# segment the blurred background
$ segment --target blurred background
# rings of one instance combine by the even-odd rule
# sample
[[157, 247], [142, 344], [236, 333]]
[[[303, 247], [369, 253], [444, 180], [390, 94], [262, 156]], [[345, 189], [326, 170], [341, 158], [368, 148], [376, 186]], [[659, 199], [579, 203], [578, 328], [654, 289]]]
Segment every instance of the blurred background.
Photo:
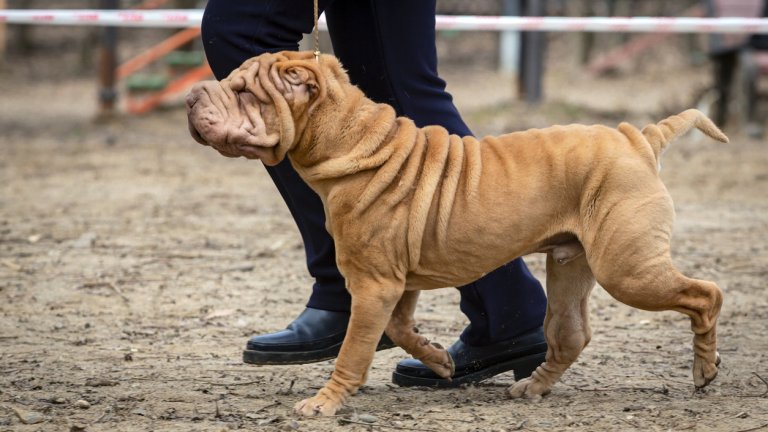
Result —
[[[751, 136], [760, 138], [766, 114], [764, 77], [768, 72], [768, 36], [701, 34], [675, 34], [566, 32], [559, 33], [439, 30], [438, 47], [441, 70], [459, 99], [465, 88], [477, 96], [459, 108], [496, 104], [502, 101], [535, 103], [560, 101], [607, 111], [657, 111], [694, 105], [712, 115], [719, 124], [737, 127]], [[20, 76], [42, 79], [90, 78], [99, 87], [100, 115], [119, 113], [141, 114], [176, 103], [190, 84], [204, 76], [204, 56], [196, 29], [116, 28], [0, 24], [0, 71], [4, 80]], [[762, 0], [684, 0], [673, 2], [658, 0], [439, 0], [436, 13], [448, 15], [484, 15], [577, 16], [758, 17], [766, 12]], [[192, 0], [1, 0], [0, 6], [7, 9], [106, 8], [138, 9], [203, 8], [206, 1]], [[587, 87], [641, 81], [651, 79], [657, 89], [637, 92], [630, 107], [623, 91], [588, 91]], [[328, 37], [323, 37], [322, 50], [332, 52]], [[483, 79], [453, 79], [470, 73]], [[53, 56], [57, 65], [49, 66]]]

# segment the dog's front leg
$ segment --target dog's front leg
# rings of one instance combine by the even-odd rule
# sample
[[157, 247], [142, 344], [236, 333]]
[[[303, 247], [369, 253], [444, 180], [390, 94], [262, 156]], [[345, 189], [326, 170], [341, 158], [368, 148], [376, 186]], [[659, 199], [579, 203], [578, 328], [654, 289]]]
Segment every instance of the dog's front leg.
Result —
[[404, 291], [404, 282], [349, 276], [345, 274], [352, 299], [351, 314], [346, 334], [330, 380], [326, 384], [314, 397], [306, 399], [296, 404], [294, 408], [296, 412], [307, 416], [320, 415], [329, 416], [335, 414], [338, 409], [342, 407], [348, 397], [356, 392], [365, 381], [375, 353], [377, 344], [383, 334], [394, 308]]
[[450, 379], [455, 372], [455, 365], [449, 353], [439, 344], [430, 342], [425, 336], [419, 334], [415, 326], [414, 315], [420, 291], [406, 291], [396, 305], [386, 329], [386, 333], [392, 341], [411, 355], [422, 362], [442, 378]]

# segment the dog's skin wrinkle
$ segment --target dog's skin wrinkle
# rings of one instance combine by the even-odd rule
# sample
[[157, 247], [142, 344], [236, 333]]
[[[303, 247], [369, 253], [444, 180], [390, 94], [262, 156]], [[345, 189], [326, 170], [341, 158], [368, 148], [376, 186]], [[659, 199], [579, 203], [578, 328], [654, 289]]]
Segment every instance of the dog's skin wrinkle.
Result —
[[354, 209], [356, 213], [361, 214], [365, 212], [369, 206], [376, 202], [393, 207], [401, 203], [411, 188], [406, 187], [414, 177], [414, 172], [405, 172], [404, 167], [408, 161], [408, 157], [413, 154], [412, 150], [417, 141], [415, 131], [413, 138], [401, 140], [394, 140], [398, 129], [393, 127], [383, 141], [403, 142], [394, 150], [385, 163], [381, 165], [373, 178], [364, 188]]
[[602, 188], [599, 184], [594, 190], [590, 190], [587, 194], [588, 197], [587, 201], [587, 205], [583, 208], [585, 209], [584, 216], [585, 220], [593, 220], [596, 216], [599, 201], [601, 198]]
[[[353, 120], [353, 117], [358, 105], [356, 99], [363, 98], [362, 94], [356, 93], [348, 96], [351, 100], [349, 104], [345, 106], [345, 111], [341, 115], [341, 119], [348, 119], [342, 122], [340, 129], [340, 139], [353, 139], [351, 135], [355, 129], [356, 124]], [[327, 156], [323, 154], [316, 154], [315, 149], [315, 143], [318, 141], [311, 136], [303, 135], [301, 140], [308, 150], [308, 154], [310, 159], [322, 162]], [[335, 100], [335, 91], [327, 96], [330, 100]], [[305, 129], [305, 135], [307, 132]]]
[[[642, 132], [624, 122], [618, 127], [571, 125], [517, 132], [481, 139], [451, 136], [440, 126], [417, 128], [411, 120], [396, 117], [391, 106], [373, 103], [351, 84], [336, 58], [323, 55], [317, 63], [311, 53], [264, 54], [246, 62], [225, 81], [198, 84], [187, 99], [190, 128], [194, 135], [221, 152], [252, 157], [250, 153], [230, 147], [216, 127], [206, 130], [208, 121], [231, 127], [224, 114], [209, 114], [210, 106], [240, 111], [231, 94], [243, 75], [247, 86], [270, 100], [260, 101], [266, 126], [255, 133], [279, 135], [279, 141], [258, 156], [267, 164], [276, 164], [287, 156], [296, 170], [323, 201], [328, 228], [336, 242], [337, 262], [352, 297], [352, 312], [347, 334], [330, 380], [314, 397], [300, 402], [294, 409], [303, 414], [331, 415], [364, 383], [379, 339], [384, 331], [398, 344], [446, 379], [452, 374], [452, 361], [445, 350], [428, 343], [413, 330], [416, 290], [463, 285], [517, 257], [537, 251], [547, 251], [547, 313], [544, 330], [549, 346], [544, 364], [509, 390], [511, 397], [540, 397], [547, 393], [591, 339], [587, 299], [596, 280], [617, 300], [645, 310], [677, 310], [689, 316], [694, 334], [694, 384], [703, 387], [717, 375], [716, 322], [722, 303], [722, 293], [714, 283], [685, 277], [672, 264], [669, 244], [674, 216], [673, 203], [657, 172], [658, 157], [671, 140], [694, 127], [725, 143], [728, 139], [701, 113], [692, 109], [645, 127]], [[280, 80], [289, 72], [291, 85]]]

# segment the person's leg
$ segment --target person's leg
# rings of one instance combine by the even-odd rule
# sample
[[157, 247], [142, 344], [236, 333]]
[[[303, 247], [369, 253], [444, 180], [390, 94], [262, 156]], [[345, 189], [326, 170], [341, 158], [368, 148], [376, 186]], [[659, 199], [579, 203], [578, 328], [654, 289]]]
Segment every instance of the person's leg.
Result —
[[[312, 294], [303, 313], [283, 331], [253, 337], [248, 343], [243, 359], [250, 363], [304, 363], [336, 357], [345, 333], [349, 316], [350, 297], [344, 286], [344, 281], [336, 266], [334, 243], [325, 228], [325, 218], [321, 200], [300, 178], [286, 159], [275, 167], [267, 167], [268, 172], [287, 205], [303, 239], [309, 273], [315, 278]], [[310, 32], [313, 26], [313, 6], [311, 0], [268, 0], [241, 2], [226, 0], [211, 0], [207, 4], [202, 23], [202, 39], [208, 61], [217, 79], [222, 79], [247, 59], [265, 52], [276, 52], [284, 50], [297, 50], [302, 34]]]
[[[437, 59], [435, 42], [434, 1], [382, 0], [337, 0], [325, 9], [335, 53], [349, 73], [351, 79], [371, 99], [392, 105], [400, 115], [408, 116], [421, 126], [438, 124], [459, 135], [470, 135], [471, 131], [464, 123], [437, 73]], [[547, 350], [540, 331], [546, 305], [546, 299], [540, 284], [532, 277], [522, 260], [518, 259], [489, 274], [476, 282], [461, 288], [461, 309], [472, 322], [462, 334], [460, 342], [451, 347], [457, 360], [457, 370], [468, 375], [468, 381], [454, 380], [454, 384], [475, 381], [505, 370], [520, 367], [519, 376], [526, 376], [527, 369], [539, 365], [541, 354], [523, 364], [514, 360]], [[405, 385], [414, 384], [424, 385], [424, 381], [410, 381], [407, 376], [418, 374], [422, 379], [429, 369], [421, 370], [419, 361], [409, 360], [398, 366], [401, 373], [396, 382]], [[469, 363], [486, 365], [479, 369], [469, 369]], [[467, 368], [462, 369], [459, 361], [465, 359]], [[427, 385], [445, 385], [443, 380]], [[482, 351], [471, 347], [486, 347]], [[507, 368], [498, 367], [506, 362]], [[404, 363], [408, 370], [401, 368]]]

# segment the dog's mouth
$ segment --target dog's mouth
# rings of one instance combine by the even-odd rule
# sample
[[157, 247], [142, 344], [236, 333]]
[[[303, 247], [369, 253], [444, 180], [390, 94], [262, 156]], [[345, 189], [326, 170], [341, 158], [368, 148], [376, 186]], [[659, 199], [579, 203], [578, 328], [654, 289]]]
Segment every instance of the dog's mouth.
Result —
[[205, 145], [212, 145], [215, 141], [217, 137], [215, 131], [222, 120], [221, 116], [210, 101], [210, 97], [205, 89], [202, 85], [196, 85], [185, 98], [186, 109], [188, 120], [188, 128], [191, 136], [199, 143]]
[[191, 114], [198, 99], [198, 96], [190, 92], [186, 97], [185, 101], [188, 118], [188, 128], [191, 135], [195, 141], [203, 145], [209, 145], [207, 141], [203, 137], [197, 129], [195, 125], [192, 120], [193, 116], [189, 114]]

